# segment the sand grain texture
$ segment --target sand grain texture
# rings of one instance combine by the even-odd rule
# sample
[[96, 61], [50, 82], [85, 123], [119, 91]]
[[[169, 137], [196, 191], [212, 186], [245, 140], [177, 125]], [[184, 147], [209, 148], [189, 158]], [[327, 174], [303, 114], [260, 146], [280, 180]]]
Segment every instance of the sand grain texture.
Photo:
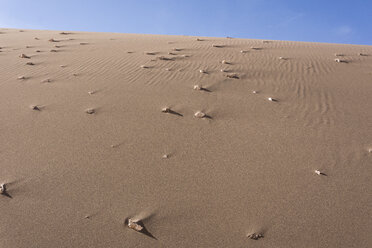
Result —
[[[177, 36], [101, 33], [0, 29], [0, 107], [0, 184], [4, 183], [11, 198], [0, 194], [0, 247], [7, 247], [229, 247], [372, 247], [372, 179], [372, 55], [372, 46], [342, 45], [298, 42]], [[145, 213], [141, 221], [154, 238], [128, 228], [123, 221], [137, 213]], [[194, 113], [199, 110], [214, 118], [195, 118]], [[27, 59], [18, 58], [21, 53], [32, 59], [33, 66], [25, 65]], [[335, 53], [344, 55], [336, 58], [347, 63], [335, 63]], [[199, 92], [206, 84], [209, 92]], [[269, 98], [280, 100], [270, 103]], [[170, 109], [163, 113], [164, 106]]]

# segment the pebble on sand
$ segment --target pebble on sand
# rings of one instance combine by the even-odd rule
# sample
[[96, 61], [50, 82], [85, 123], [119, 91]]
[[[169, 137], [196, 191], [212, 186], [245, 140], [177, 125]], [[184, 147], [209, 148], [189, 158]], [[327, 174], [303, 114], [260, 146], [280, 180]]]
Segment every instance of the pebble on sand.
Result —
[[165, 154], [161, 157], [164, 159], [168, 159], [169, 157], [169, 155], [167, 154]]
[[32, 105], [30, 106], [32, 110], [40, 111], [41, 109], [36, 105]]
[[239, 79], [239, 76], [236, 74], [227, 74], [226, 77], [229, 78], [235, 79]]
[[205, 70], [200, 69], [199, 72], [202, 73], [206, 74], [208, 72]]
[[247, 237], [254, 240], [257, 240], [264, 237], [263, 234], [259, 233], [251, 233], [253, 234], [248, 234]]
[[27, 62], [26, 65], [36, 65], [32, 62]]
[[320, 171], [318, 170], [313, 171], [316, 173], [314, 174], [320, 175], [324, 174]]
[[95, 109], [91, 108], [88, 109], [87, 108], [85, 112], [88, 114], [94, 114], [96, 112]]
[[240, 53], [247, 53], [249, 51], [243, 50], [241, 50]]
[[266, 98], [270, 101], [274, 102], [278, 100], [271, 97]]
[[22, 54], [18, 57], [23, 58], [31, 59], [29, 58], [31, 57], [24, 54]]
[[196, 111], [198, 112], [195, 112], [194, 116], [197, 118], [202, 118], [206, 117], [206, 114], [200, 111]]
[[347, 61], [346, 60], [342, 60], [342, 59], [337, 58], [333, 60], [338, 63], [346, 63]]
[[163, 107], [161, 111], [164, 113], [170, 113], [171, 111], [172, 110], [168, 107], [164, 107], [164, 109]]
[[202, 86], [198, 85], [194, 85], [193, 89], [196, 90], [201, 90], [204, 88]]
[[16, 79], [21, 80], [23, 80], [27, 78], [24, 76], [20, 76]]
[[258, 92], [254, 90], [255, 91], [252, 91], [253, 94], [257, 94]]
[[222, 60], [221, 63], [224, 64], [229, 64], [231, 63], [225, 60]]
[[47, 41], [51, 42], [59, 42], [53, 38], [52, 38]]
[[137, 223], [138, 222], [129, 218], [128, 221], [128, 227], [134, 230], [140, 232], [138, 231], [142, 231], [144, 227]]
[[57, 50], [53, 49], [51, 49], [50, 52], [57, 52]]
[[0, 183], [0, 194], [6, 194], [7, 192], [6, 184], [2, 183], [1, 185]]
[[150, 68], [149, 67], [145, 65], [141, 65], [140, 67], [144, 69]]
[[225, 46], [223, 45], [212, 44], [212, 47], [221, 48], [223, 48]]

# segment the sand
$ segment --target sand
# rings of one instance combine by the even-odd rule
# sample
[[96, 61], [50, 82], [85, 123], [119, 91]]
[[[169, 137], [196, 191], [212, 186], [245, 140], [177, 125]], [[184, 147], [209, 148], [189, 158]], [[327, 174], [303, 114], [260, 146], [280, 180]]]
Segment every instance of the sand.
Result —
[[[367, 46], [227, 38], [101, 33], [0, 29], [0, 170], [0, 183], [6, 185], [6, 194], [0, 194], [0, 247], [281, 247], [372, 247], [372, 46]], [[196, 118], [194, 113], [203, 113], [211, 118]], [[137, 223], [149, 233], [137, 231]], [[19, 58], [24, 53], [29, 59]]]

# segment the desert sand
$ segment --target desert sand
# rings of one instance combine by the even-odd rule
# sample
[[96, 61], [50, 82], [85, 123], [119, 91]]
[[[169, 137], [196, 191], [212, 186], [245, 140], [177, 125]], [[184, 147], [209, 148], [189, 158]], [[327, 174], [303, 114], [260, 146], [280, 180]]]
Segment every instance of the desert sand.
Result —
[[0, 29], [0, 211], [0, 247], [245, 247], [372, 247], [372, 46], [204, 37], [28, 30]]

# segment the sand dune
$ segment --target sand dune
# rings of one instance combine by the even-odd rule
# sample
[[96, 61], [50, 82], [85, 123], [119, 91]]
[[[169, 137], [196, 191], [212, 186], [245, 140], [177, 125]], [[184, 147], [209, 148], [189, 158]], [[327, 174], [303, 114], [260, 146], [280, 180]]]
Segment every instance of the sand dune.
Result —
[[367, 46], [226, 38], [26, 30], [0, 29], [0, 207], [2, 212], [0, 226], [0, 247], [287, 247], [372, 247], [372, 166], [372, 46]]

